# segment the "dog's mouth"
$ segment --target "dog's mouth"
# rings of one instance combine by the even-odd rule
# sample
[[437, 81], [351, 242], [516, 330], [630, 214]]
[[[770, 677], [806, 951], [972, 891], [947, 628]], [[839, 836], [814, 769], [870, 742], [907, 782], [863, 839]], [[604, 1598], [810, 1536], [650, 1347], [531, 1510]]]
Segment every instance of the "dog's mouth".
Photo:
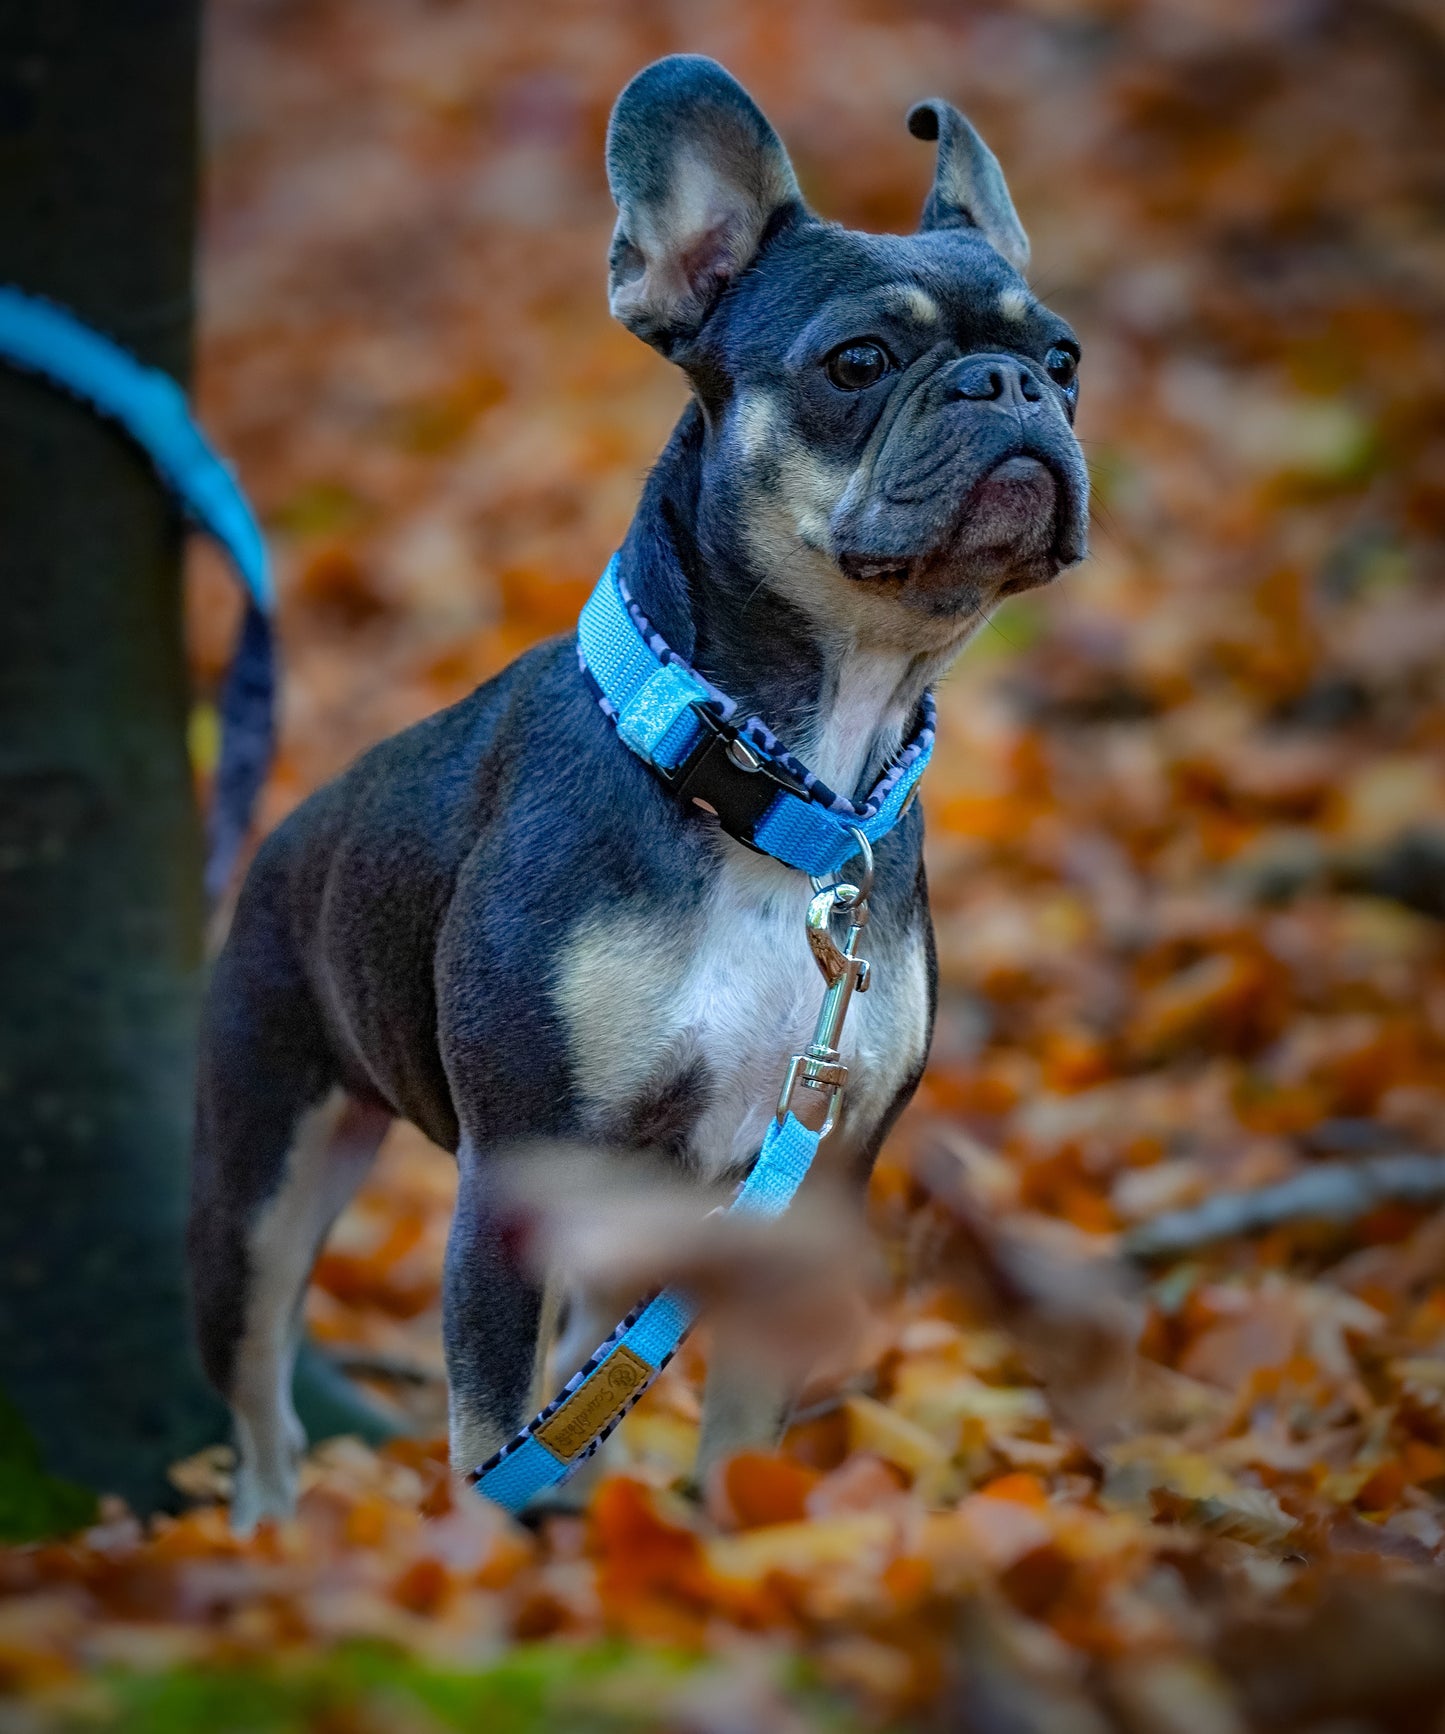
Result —
[[836, 561], [847, 578], [881, 588], [914, 589], [937, 593], [971, 587], [1001, 597], [1045, 583], [1082, 555], [1068, 521], [1064, 480], [1043, 460], [1029, 455], [1014, 455], [999, 462], [972, 486], [959, 509], [952, 534], [941, 545], [913, 555], [839, 552]]
[[844, 552], [836, 555], [837, 563], [847, 577], [853, 580], [883, 585], [905, 583], [917, 564], [916, 560], [907, 558], [879, 559], [872, 556], [862, 556]]

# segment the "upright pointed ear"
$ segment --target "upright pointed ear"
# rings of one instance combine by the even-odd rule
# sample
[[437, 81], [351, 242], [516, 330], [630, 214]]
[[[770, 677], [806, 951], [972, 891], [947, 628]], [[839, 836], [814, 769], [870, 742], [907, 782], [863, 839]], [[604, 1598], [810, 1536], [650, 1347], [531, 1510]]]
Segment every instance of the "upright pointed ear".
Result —
[[922, 231], [973, 226], [1020, 274], [1026, 270], [1030, 254], [1029, 241], [1019, 221], [997, 159], [964, 115], [944, 100], [931, 99], [915, 105], [906, 119], [910, 132], [919, 139], [939, 141], [935, 180], [919, 224]]
[[609, 184], [620, 214], [610, 252], [610, 306], [616, 319], [667, 356], [696, 334], [724, 289], [750, 265], [774, 216], [787, 207], [803, 208], [792, 166], [776, 134], [746, 91], [718, 63], [701, 56], [677, 55], [656, 62], [637, 75], [620, 95], [609, 124], [606, 155]]

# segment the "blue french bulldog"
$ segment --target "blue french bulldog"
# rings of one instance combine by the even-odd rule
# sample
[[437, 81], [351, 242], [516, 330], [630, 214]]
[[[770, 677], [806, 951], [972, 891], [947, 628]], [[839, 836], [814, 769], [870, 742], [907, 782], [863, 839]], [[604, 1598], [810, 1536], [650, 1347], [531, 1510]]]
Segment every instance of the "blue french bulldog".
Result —
[[[841, 1037], [849, 1090], [816, 1164], [863, 1186], [880, 1143], [921, 1076], [934, 1015], [935, 973], [919, 807], [906, 800], [933, 740], [930, 689], [999, 599], [1045, 582], [1085, 555], [1088, 487], [1073, 423], [1080, 349], [1074, 333], [1026, 285], [1028, 247], [996, 159], [961, 113], [936, 99], [912, 110], [909, 129], [937, 145], [936, 176], [916, 235], [848, 231], [807, 209], [782, 143], [747, 93], [714, 61], [677, 55], [642, 70], [617, 100], [606, 164], [619, 215], [609, 260], [612, 314], [684, 372], [692, 395], [648, 482], [598, 601], [644, 649], [672, 708], [620, 703], [573, 637], [540, 644], [460, 703], [382, 743], [298, 808], [256, 854], [213, 976], [203, 1034], [190, 1239], [197, 1325], [207, 1370], [234, 1410], [239, 1459], [232, 1519], [238, 1530], [292, 1509], [303, 1437], [290, 1395], [298, 1306], [316, 1252], [396, 1116], [455, 1154], [461, 1179], [443, 1289], [452, 1464], [465, 1473], [497, 1453], [558, 1379], [582, 1365], [631, 1298], [574, 1290], [564, 1269], [540, 1278], [522, 1259], [497, 1202], [497, 1155], [537, 1139], [644, 1151], [715, 1203], [748, 1171], [773, 1117], [788, 1058], [810, 1040], [822, 991], [805, 932], [811, 866], [842, 867], [861, 828], [877, 855], [866, 945], [872, 976]], [[699, 1468], [778, 1435], [790, 1405], [787, 1379], [720, 1354], [708, 1374]]]

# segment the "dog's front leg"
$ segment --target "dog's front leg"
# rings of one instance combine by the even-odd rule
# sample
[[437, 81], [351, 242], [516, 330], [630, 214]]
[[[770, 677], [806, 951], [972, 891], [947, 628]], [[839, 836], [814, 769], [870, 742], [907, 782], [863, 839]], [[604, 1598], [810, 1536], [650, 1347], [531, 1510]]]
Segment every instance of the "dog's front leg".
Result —
[[757, 1338], [751, 1331], [740, 1332], [721, 1323], [714, 1329], [704, 1394], [702, 1423], [696, 1470], [698, 1486], [704, 1486], [715, 1467], [743, 1449], [773, 1449], [781, 1439], [799, 1382], [798, 1373], [772, 1354], [760, 1354]]
[[539, 1361], [544, 1361], [556, 1312], [547, 1305], [543, 1287], [527, 1269], [495, 1209], [495, 1188], [488, 1184], [485, 1155], [464, 1138], [458, 1153], [459, 1191], [446, 1251], [443, 1294], [443, 1338], [448, 1373], [450, 1457], [453, 1472], [461, 1476], [480, 1466], [531, 1418], [534, 1389], [538, 1388]]
[[[720, 1463], [743, 1449], [772, 1450], [778, 1445], [800, 1395], [816, 1379], [844, 1378], [854, 1369], [867, 1310], [863, 1286], [867, 1264], [865, 1230], [861, 1215], [851, 1225], [853, 1186], [859, 1210], [873, 1151], [862, 1162], [846, 1144], [833, 1153], [835, 1167], [849, 1177], [847, 1184], [834, 1180], [835, 1192], [825, 1207], [812, 1178], [792, 1207], [794, 1227], [802, 1233], [795, 1250], [811, 1246], [811, 1254], [776, 1268], [770, 1281], [741, 1289], [713, 1324], [696, 1472], [701, 1487]], [[817, 1207], [842, 1212], [835, 1223], [815, 1216], [812, 1230], [802, 1231], [810, 1213]]]

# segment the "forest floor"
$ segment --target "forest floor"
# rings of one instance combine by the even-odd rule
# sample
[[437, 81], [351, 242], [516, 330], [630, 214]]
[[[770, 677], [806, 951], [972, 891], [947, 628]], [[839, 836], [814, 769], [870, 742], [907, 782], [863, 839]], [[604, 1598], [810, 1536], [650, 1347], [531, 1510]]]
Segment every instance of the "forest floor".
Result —
[[[618, 1436], [624, 1460], [578, 1517], [530, 1533], [447, 1481], [437, 1291], [454, 1181], [449, 1159], [399, 1131], [323, 1255], [307, 1309], [313, 1334], [411, 1422], [416, 1436], [378, 1451], [341, 1439], [311, 1453], [298, 1518], [241, 1543], [226, 1531], [224, 1449], [177, 1468], [191, 1508], [144, 1525], [117, 1507], [78, 1539], [0, 1551], [0, 1729], [415, 1730], [900, 1728], [1030, 1734], [1441, 1734], [1445, 1721], [1445, 1252], [1445, 1057], [1445, 239], [1445, 26], [1426, 0], [1021, 0], [1008, 7], [732, 0], [727, 6], [214, 0], [210, 21], [200, 383], [203, 417], [257, 499], [279, 558], [285, 738], [266, 823], [375, 739], [462, 695], [542, 635], [570, 629], [684, 397], [679, 377], [606, 318], [603, 134], [612, 96], [644, 60], [681, 47], [716, 53], [754, 90], [792, 149], [806, 195], [826, 216], [867, 227], [912, 228], [933, 163], [902, 126], [910, 102], [937, 91], [964, 105], [1000, 154], [1034, 244], [1036, 286], [1076, 324], [1085, 349], [1080, 427], [1097, 489], [1093, 559], [1049, 590], [1003, 608], [940, 691], [940, 744], [924, 795], [942, 994], [930, 1070], [874, 1177], [875, 1258], [781, 1451], [737, 1459], [697, 1502], [686, 1497], [705, 1341], [689, 1347]], [[235, 619], [224, 577], [202, 554], [191, 587], [198, 690], [213, 692]], [[1204, 1201], [1306, 1179], [1339, 1204], [1273, 1223], [1177, 1216]], [[214, 715], [199, 705], [197, 761], [213, 751]]]

